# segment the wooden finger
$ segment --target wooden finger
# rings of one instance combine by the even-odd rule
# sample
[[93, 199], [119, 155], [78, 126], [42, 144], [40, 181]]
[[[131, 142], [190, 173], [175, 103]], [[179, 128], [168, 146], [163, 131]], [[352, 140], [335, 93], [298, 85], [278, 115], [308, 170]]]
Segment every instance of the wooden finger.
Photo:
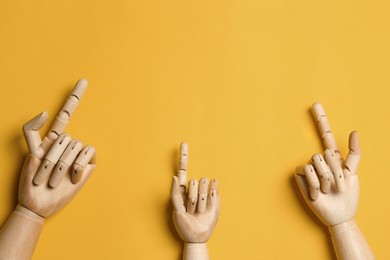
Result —
[[346, 158], [345, 165], [347, 172], [348, 176], [351, 176], [356, 174], [358, 166], [360, 159], [360, 147], [358, 137], [358, 135], [356, 131], [352, 131], [349, 137], [349, 152]]
[[73, 168], [71, 174], [71, 180], [73, 184], [76, 184], [81, 180], [83, 172], [85, 168], [88, 164], [93, 164], [94, 166], [96, 162], [96, 158], [95, 151], [94, 147], [88, 145], [88, 146], [84, 147], [80, 153], [79, 154], [73, 165]]
[[83, 147], [81, 142], [77, 140], [72, 140], [69, 144], [57, 163], [51, 176], [49, 181], [49, 185], [53, 188], [57, 187], [62, 180], [65, 176], [71, 166]]
[[52, 171], [71, 140], [70, 136], [66, 134], [61, 134], [54, 143], [51, 147], [48, 153], [46, 154], [44, 159], [40, 166], [33, 180], [34, 184], [36, 185], [40, 185], [48, 180]]
[[46, 137], [47, 141], [45, 139], [44, 142], [52, 142], [63, 132], [66, 127], [80, 100], [87, 86], [87, 80], [81, 78], [76, 84], [71, 94], [63, 106], [52, 125]]
[[339, 153], [339, 149], [338, 148], [329, 123], [323, 107], [320, 103], [315, 103], [312, 108], [313, 114], [317, 123], [325, 148], [328, 149], [333, 150]]
[[209, 182], [208, 184], [208, 179], [203, 177], [203, 178], [200, 179], [199, 184], [199, 188], [198, 207], [198, 212], [202, 213], [206, 210], [207, 200], [208, 190]]
[[186, 142], [182, 142], [180, 145], [180, 150], [179, 167], [177, 177], [178, 175], [180, 185], [185, 187], [187, 178], [188, 159], [188, 145]]
[[45, 151], [41, 148], [42, 140], [39, 131], [43, 126], [46, 122], [48, 118], [48, 115], [46, 111], [45, 111], [36, 116], [25, 124], [24, 123], [23, 130], [28, 149], [30, 153], [39, 159], [43, 158], [45, 154]]
[[188, 213], [193, 214], [195, 211], [197, 203], [198, 197], [198, 181], [195, 179], [191, 179], [188, 184], [188, 194], [187, 211]]
[[321, 154], [314, 154], [312, 158], [313, 166], [314, 164], [315, 169], [319, 176], [321, 190], [325, 193], [329, 193], [331, 189], [331, 181], [332, 173], [328, 165], [327, 165], [325, 160]]
[[212, 207], [216, 206], [218, 202], [218, 198], [219, 188], [218, 181], [216, 179], [212, 179], [209, 184], [210, 188], [208, 198], [208, 204], [211, 208]]
[[315, 201], [316, 200], [318, 199], [319, 195], [320, 184], [317, 176], [313, 166], [311, 164], [307, 164], [306, 166], [305, 164], [304, 170], [307, 181], [309, 185], [310, 195], [311, 199]]
[[340, 161], [337, 155], [332, 151], [328, 149], [325, 152], [325, 159], [331, 170], [333, 174], [334, 178], [338, 191], [342, 192], [346, 190], [345, 180], [343, 172]]

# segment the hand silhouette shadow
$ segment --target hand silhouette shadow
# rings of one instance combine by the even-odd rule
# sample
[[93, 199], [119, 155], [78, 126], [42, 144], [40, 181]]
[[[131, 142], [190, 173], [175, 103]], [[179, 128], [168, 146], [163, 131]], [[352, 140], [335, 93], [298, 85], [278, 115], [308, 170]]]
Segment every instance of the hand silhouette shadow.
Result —
[[13, 177], [11, 186], [12, 186], [13, 193], [12, 200], [13, 209], [17, 205], [19, 200], [18, 199], [19, 181], [21, 172], [23, 167], [23, 163], [26, 155], [26, 150], [24, 146], [24, 138], [22, 134], [18, 134], [13, 136], [7, 144], [7, 149], [12, 156], [12, 157], [16, 158], [15, 161], [20, 163], [16, 164], [19, 165], [15, 168], [15, 172], [11, 175], [15, 177]]
[[[174, 224], [172, 215], [173, 211], [173, 206], [171, 202], [170, 198], [170, 194], [166, 200], [165, 213], [166, 224], [169, 229], [170, 233], [172, 234], [178, 245], [180, 245], [179, 253], [177, 257], [177, 260], [182, 260], [183, 250], [184, 246], [184, 242], [183, 241], [177, 232]], [[178, 168], [178, 162], [179, 154], [177, 148], [173, 150], [170, 157], [171, 161], [172, 168], [171, 172], [174, 173], [169, 176], [170, 180], [175, 175]], [[167, 195], [171, 193], [170, 192], [170, 187], [171, 186], [167, 187]]]
[[333, 260], [337, 260], [337, 258], [334, 251], [332, 242], [330, 237], [329, 234], [328, 228], [324, 225], [312, 211], [306, 203], [305, 203], [294, 176], [295, 174], [296, 173], [292, 174], [289, 180], [290, 185], [302, 209], [309, 215], [312, 220], [317, 226], [323, 230], [326, 235], [327, 244], [329, 249], [329, 258]]

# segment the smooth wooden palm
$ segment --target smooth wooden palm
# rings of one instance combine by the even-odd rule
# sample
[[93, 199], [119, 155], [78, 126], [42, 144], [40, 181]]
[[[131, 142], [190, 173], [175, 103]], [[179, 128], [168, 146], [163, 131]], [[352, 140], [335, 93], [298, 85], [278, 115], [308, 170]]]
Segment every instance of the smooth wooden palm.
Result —
[[171, 198], [174, 208], [173, 217], [176, 229], [180, 236], [185, 242], [196, 243], [204, 243], [208, 241], [213, 232], [218, 220], [220, 208], [220, 199], [218, 193], [218, 186], [217, 181], [213, 179], [209, 182], [207, 178], [202, 178], [198, 181], [194, 179], [191, 179], [188, 184], [188, 189], [186, 187], [188, 156], [188, 147], [187, 143], [181, 143], [179, 167], [177, 176], [174, 176], [172, 180], [171, 193]]
[[[217, 223], [218, 217], [219, 217], [220, 201], [217, 190], [212, 187], [208, 195], [206, 209], [202, 212], [197, 211], [193, 213], [189, 213], [187, 209], [184, 204], [184, 201], [188, 201], [188, 198], [184, 200], [182, 195], [179, 191], [180, 187], [179, 186], [178, 178], [175, 176], [173, 180], [171, 192], [172, 199], [174, 202], [174, 207], [173, 217], [176, 229], [179, 234], [183, 240], [187, 242], [198, 243], [203, 243], [208, 241], [212, 234]], [[211, 183], [210, 186], [214, 186]]]
[[20, 203], [27, 208], [37, 214], [44, 217], [48, 217], [58, 211], [71, 201], [83, 186], [95, 167], [95, 164], [88, 164], [86, 168], [84, 169], [81, 181], [76, 184], [73, 184], [70, 179], [70, 173], [66, 174], [63, 181], [55, 188], [50, 187], [47, 182], [41, 185], [33, 185], [33, 179], [41, 164], [41, 160], [31, 155], [28, 155], [24, 164], [20, 181], [19, 198]]
[[345, 192], [339, 192], [332, 176], [331, 185], [331, 190], [329, 194], [320, 193], [319, 198], [313, 201], [310, 197], [310, 193], [306, 184], [305, 177], [300, 175], [296, 175], [296, 179], [303, 196], [311, 209], [326, 226], [333, 226], [353, 219], [356, 213], [359, 195], [359, 187], [358, 178], [356, 175], [345, 178], [346, 188]]

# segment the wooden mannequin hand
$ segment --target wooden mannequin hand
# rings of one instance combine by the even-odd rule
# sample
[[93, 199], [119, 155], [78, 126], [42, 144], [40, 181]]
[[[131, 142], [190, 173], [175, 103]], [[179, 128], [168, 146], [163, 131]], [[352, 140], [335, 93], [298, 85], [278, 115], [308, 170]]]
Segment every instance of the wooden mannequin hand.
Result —
[[62, 134], [87, 85], [87, 80], [80, 79], [52, 125], [46, 137], [42, 140], [40, 136], [39, 131], [47, 120], [48, 116], [45, 111], [25, 124], [23, 129], [29, 152], [23, 167], [19, 185], [19, 204], [9, 217], [0, 230], [0, 260], [26, 260], [31, 259], [44, 225], [45, 219], [64, 207], [74, 197], [84, 184], [95, 167], [95, 151], [93, 147], [87, 146], [83, 148], [81, 142], [71, 139], [69, 135]]
[[[359, 158], [359, 146], [356, 132], [352, 132], [350, 136], [350, 150], [347, 162], [352, 163], [351, 156], [355, 157], [353, 161], [354, 165], [346, 166], [342, 170], [339, 159], [336, 153], [330, 150], [325, 150], [325, 158], [320, 154], [315, 154], [312, 158], [312, 164], [308, 164], [301, 168], [296, 175], [296, 180], [303, 196], [307, 203], [313, 211], [326, 226], [333, 226], [354, 219], [358, 203], [359, 193], [359, 187], [358, 178], [355, 173]], [[353, 168], [353, 172], [349, 171]]]
[[76, 85], [73, 92], [68, 99], [51, 128], [47, 136], [42, 141], [38, 132], [47, 120], [48, 116], [45, 111], [32, 119], [24, 125], [23, 129], [30, 153], [26, 159], [22, 171], [19, 190], [19, 201], [21, 205], [43, 217], [48, 217], [66, 205], [77, 193], [85, 183], [95, 166], [95, 151], [93, 147], [89, 146], [83, 147], [80, 141], [71, 139], [69, 135], [62, 133], [78, 103], [80, 98], [86, 88], [87, 80], [80, 79]]
[[188, 188], [186, 193], [186, 181], [188, 157], [188, 147], [186, 143], [182, 143], [181, 146], [180, 167], [178, 172], [178, 176], [173, 176], [171, 191], [171, 199], [174, 207], [173, 216], [176, 229], [179, 234], [184, 241], [190, 243], [204, 243], [208, 241], [217, 223], [220, 206], [220, 199], [218, 193], [217, 181], [213, 179], [209, 183], [206, 178], [201, 178], [198, 185], [197, 180], [191, 179], [188, 184]]
[[351, 133], [349, 139], [349, 152], [344, 163], [337, 146], [332, 133], [323, 107], [318, 103], [313, 105], [313, 113], [318, 124], [326, 148], [324, 156], [320, 154], [316, 154], [312, 157], [311, 164], [307, 164], [303, 167], [297, 168], [296, 180], [303, 196], [310, 207], [326, 226], [333, 226], [353, 219], [355, 215], [357, 207], [359, 194], [359, 189], [358, 178], [356, 174], [357, 169], [360, 158], [360, 148], [356, 131]]
[[[20, 181], [19, 196], [19, 201], [22, 206], [45, 218], [50, 216], [62, 208], [72, 200], [85, 183], [95, 167], [93, 159], [94, 153], [94, 147], [87, 146], [82, 151], [78, 150], [77, 153], [81, 152], [74, 161], [93, 161], [83, 167], [84, 169], [77, 173], [80, 177], [80, 180], [76, 183], [72, 183], [71, 174], [81, 170], [77, 169], [78, 165], [72, 162], [69, 168], [61, 166], [61, 162], [56, 164], [53, 169], [59, 169], [59, 167], [64, 167], [61, 171], [62, 176], [55, 175], [59, 170], [44, 180], [42, 184], [38, 185], [33, 183], [34, 178], [40, 168], [44, 167], [42, 161], [30, 154], [27, 157], [24, 164]], [[56, 187], [52, 187], [50, 183], [53, 180], [57, 181]], [[56, 179], [61, 177], [61, 180]]]
[[349, 152], [344, 162], [335, 141], [323, 107], [316, 102], [313, 106], [314, 117], [317, 121], [326, 149], [324, 155], [316, 154], [312, 157], [311, 163], [297, 169], [296, 180], [299, 188], [306, 202], [312, 210], [317, 216], [329, 229], [337, 258], [344, 260], [370, 260], [375, 258], [362, 233], [354, 220], [357, 208], [359, 195], [359, 187], [358, 178], [356, 174], [358, 165], [360, 158], [360, 148], [356, 131], [351, 133], [349, 139]]
[[[216, 188], [217, 184], [215, 180], [210, 180], [210, 190], [207, 196], [208, 184], [208, 180], [205, 178], [201, 178], [199, 182], [199, 186], [204, 186], [204, 188], [199, 187], [199, 189], [203, 189], [207, 192], [198, 195], [198, 190], [192, 191], [190, 190], [198, 188], [198, 182], [194, 179], [190, 179], [188, 186], [189, 194], [193, 193], [196, 197], [183, 198], [180, 192], [180, 186], [178, 177], [174, 176], [171, 191], [171, 196], [174, 207], [173, 216], [176, 229], [185, 242], [198, 243], [204, 243], [208, 241], [217, 223], [219, 212], [219, 199]], [[186, 208], [184, 204], [184, 201], [189, 202]]]

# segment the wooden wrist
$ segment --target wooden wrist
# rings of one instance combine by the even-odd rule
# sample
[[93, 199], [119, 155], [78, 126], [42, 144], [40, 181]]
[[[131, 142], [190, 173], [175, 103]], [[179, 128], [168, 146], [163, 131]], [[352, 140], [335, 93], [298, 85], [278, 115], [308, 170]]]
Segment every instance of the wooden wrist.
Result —
[[208, 254], [207, 244], [205, 243], [195, 243], [185, 242], [184, 247], [184, 260], [207, 260], [209, 259]]
[[19, 204], [11, 214], [0, 230], [0, 259], [31, 259], [44, 225], [45, 219], [24, 206]]
[[184, 244], [184, 248], [207, 248], [207, 243], [199, 243], [185, 242]]
[[357, 260], [355, 259], [364, 260], [371, 260], [376, 259], [364, 236], [354, 219], [348, 221], [329, 227], [329, 230], [337, 258], [343, 260]]
[[30, 210], [24, 206], [20, 204], [18, 204], [14, 211], [15, 213], [23, 216], [34, 221], [39, 223], [44, 224], [45, 220], [45, 218], [41, 216]]
[[332, 236], [334, 236], [341, 233], [352, 230], [358, 227], [354, 219], [351, 219], [351, 220], [338, 224], [328, 227], [329, 231]]

